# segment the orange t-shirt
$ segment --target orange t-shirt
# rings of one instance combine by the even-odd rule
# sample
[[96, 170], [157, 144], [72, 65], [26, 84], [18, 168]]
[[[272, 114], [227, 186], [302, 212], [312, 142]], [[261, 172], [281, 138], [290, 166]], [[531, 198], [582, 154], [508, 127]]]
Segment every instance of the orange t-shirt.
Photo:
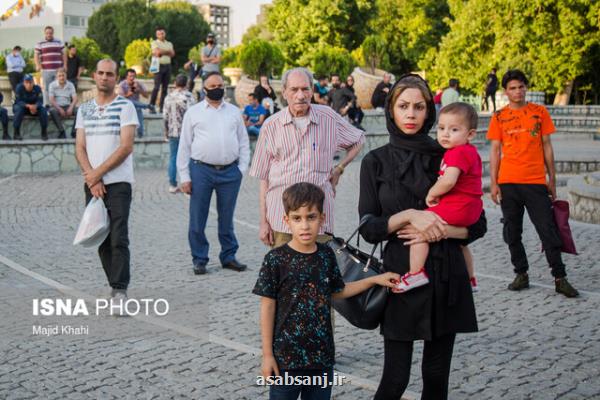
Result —
[[551, 134], [555, 132], [555, 127], [547, 110], [544, 106], [532, 103], [528, 103], [525, 107], [517, 110], [505, 107], [494, 114], [491, 119], [487, 135], [488, 140], [499, 140], [501, 144], [501, 157], [498, 178], [498, 183], [546, 184], [546, 175], [542, 142], [542, 136]]

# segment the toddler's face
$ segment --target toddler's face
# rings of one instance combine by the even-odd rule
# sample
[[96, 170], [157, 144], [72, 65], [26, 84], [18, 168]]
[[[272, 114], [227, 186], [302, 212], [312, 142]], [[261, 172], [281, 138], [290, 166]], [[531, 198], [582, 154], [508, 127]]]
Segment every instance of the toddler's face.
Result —
[[450, 149], [462, 145], [466, 144], [476, 135], [476, 131], [473, 129], [469, 129], [468, 124], [465, 117], [461, 115], [452, 113], [444, 113], [439, 116], [437, 128], [437, 139], [441, 146], [446, 149]]

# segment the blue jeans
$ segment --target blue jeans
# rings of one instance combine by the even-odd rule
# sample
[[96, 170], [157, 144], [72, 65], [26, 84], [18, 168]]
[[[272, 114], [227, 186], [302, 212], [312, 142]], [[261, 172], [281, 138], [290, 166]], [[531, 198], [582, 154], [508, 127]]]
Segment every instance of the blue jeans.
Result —
[[28, 108], [25, 107], [25, 103], [21, 102], [13, 104], [13, 114], [14, 112], [13, 126], [15, 130], [20, 129], [21, 124], [23, 119], [25, 115], [37, 116], [40, 122], [42, 130], [46, 130], [48, 123], [48, 119], [47, 110], [42, 106], [37, 108], [37, 111], [35, 115], [31, 114]]
[[248, 126], [247, 129], [247, 133], [252, 136], [258, 137], [260, 131], [260, 127], [254, 126]]
[[169, 137], [170, 155], [168, 169], [169, 182], [171, 186], [177, 186], [177, 173], [176, 162], [179, 142], [179, 138]]
[[3, 127], [7, 126], [9, 121], [8, 116], [7, 110], [5, 108], [1, 107], [0, 108], [0, 122], [2, 126]]
[[[269, 400], [296, 400], [300, 394], [302, 400], [329, 400], [331, 397], [332, 387], [328, 384], [327, 386], [316, 384], [318, 385], [271, 385], [270, 387]], [[326, 374], [326, 379], [323, 379], [323, 381], [327, 380], [331, 382], [333, 378], [333, 368], [326, 368], [328, 369], [314, 370], [303, 369], [293, 370], [280, 370], [280, 375], [285, 378], [286, 372], [288, 376], [318, 376], [322, 377]]]
[[143, 109], [146, 109], [150, 107], [150, 105], [136, 100], [129, 99], [133, 104], [135, 107], [139, 123], [139, 125], [137, 131], [138, 137], [142, 137], [144, 133], [144, 124]]
[[188, 237], [194, 265], [202, 264], [204, 265], [208, 263], [209, 244], [205, 234], [205, 230], [213, 191], [216, 191], [217, 201], [218, 223], [218, 236], [221, 247], [219, 257], [222, 264], [235, 260], [235, 255], [239, 247], [234, 231], [233, 216], [242, 178], [242, 174], [236, 164], [220, 170], [190, 160], [190, 172], [192, 187], [192, 192], [190, 202], [190, 217]]

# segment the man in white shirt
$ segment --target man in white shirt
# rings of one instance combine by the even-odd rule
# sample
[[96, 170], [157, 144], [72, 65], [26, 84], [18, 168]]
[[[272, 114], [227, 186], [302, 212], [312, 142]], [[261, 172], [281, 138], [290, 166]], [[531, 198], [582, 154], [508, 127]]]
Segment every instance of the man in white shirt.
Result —
[[[58, 138], [66, 138], [65, 129], [62, 119], [77, 116], [77, 96], [75, 87], [66, 77], [66, 72], [63, 68], [59, 68], [56, 72], [56, 79], [49, 86], [49, 98], [51, 107], [49, 113], [59, 132]], [[71, 132], [71, 137], [75, 139], [75, 130], [76, 122], [75, 120]]]
[[204, 79], [205, 100], [189, 108], [184, 117], [181, 132], [177, 156], [177, 167], [181, 180], [181, 191], [191, 195], [190, 206], [189, 240], [195, 274], [205, 274], [208, 261], [209, 244], [204, 231], [206, 226], [212, 193], [217, 192], [218, 233], [221, 250], [219, 256], [222, 267], [238, 271], [246, 270], [246, 266], [235, 259], [235, 255], [239, 247], [234, 231], [233, 216], [243, 174], [248, 167], [250, 156], [249, 141], [240, 110], [236, 107], [223, 101], [224, 91], [224, 82], [220, 72], [210, 72]]
[[128, 229], [128, 221], [132, 196], [133, 170], [133, 161], [132, 157], [134, 138], [138, 122], [135, 108], [131, 102], [115, 93], [115, 89], [118, 72], [117, 64], [113, 60], [105, 59], [98, 62], [94, 78], [97, 88], [97, 96], [79, 107], [76, 125], [76, 157], [85, 180], [86, 204], [93, 197], [102, 198], [107, 208], [110, 221], [109, 235], [99, 248], [100, 259], [112, 290], [111, 297], [124, 302], [127, 298], [127, 289], [130, 279], [130, 259]]

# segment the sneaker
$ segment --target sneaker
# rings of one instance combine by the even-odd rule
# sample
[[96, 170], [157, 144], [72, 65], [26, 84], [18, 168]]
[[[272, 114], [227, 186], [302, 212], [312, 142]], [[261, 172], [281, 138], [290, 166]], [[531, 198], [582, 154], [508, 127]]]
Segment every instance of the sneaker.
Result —
[[195, 275], [202, 275], [207, 273], [206, 265], [204, 264], [197, 264], [193, 266], [193, 270]]
[[169, 186], [169, 190], [168, 188], [169, 193], [174, 194], [178, 192], [179, 192], [179, 188], [176, 186]]
[[473, 294], [474, 293], [479, 291], [479, 289], [476, 277], [474, 276], [470, 278], [470, 282]]
[[65, 131], [61, 131], [59, 134], [58, 139], [66, 139], [66, 133]]
[[129, 315], [125, 311], [124, 313], [125, 307], [125, 303], [128, 300], [127, 291], [123, 289], [113, 289], [111, 293], [111, 297], [110, 302], [111, 304], [120, 305], [121, 309], [116, 308], [113, 310], [111, 310], [113, 316], [120, 317], [124, 317]]
[[157, 113], [156, 110], [155, 106], [150, 104], [148, 107], [149, 113], [151, 114], [155, 114]]
[[518, 291], [527, 288], [529, 288], [529, 283], [528, 274], [526, 273], [518, 273], [511, 284], [508, 285], [508, 289], [512, 291]]
[[421, 270], [413, 274], [409, 273], [411, 272], [405, 274], [401, 277], [400, 282], [396, 287], [397, 293], [403, 293], [412, 289], [428, 284], [429, 282], [428, 276], [424, 268], [421, 268]]
[[578, 297], [579, 296], [579, 292], [568, 282], [566, 278], [557, 278], [559, 279], [555, 279], [555, 288], [556, 292], [562, 294], [567, 297], [570, 298]]

